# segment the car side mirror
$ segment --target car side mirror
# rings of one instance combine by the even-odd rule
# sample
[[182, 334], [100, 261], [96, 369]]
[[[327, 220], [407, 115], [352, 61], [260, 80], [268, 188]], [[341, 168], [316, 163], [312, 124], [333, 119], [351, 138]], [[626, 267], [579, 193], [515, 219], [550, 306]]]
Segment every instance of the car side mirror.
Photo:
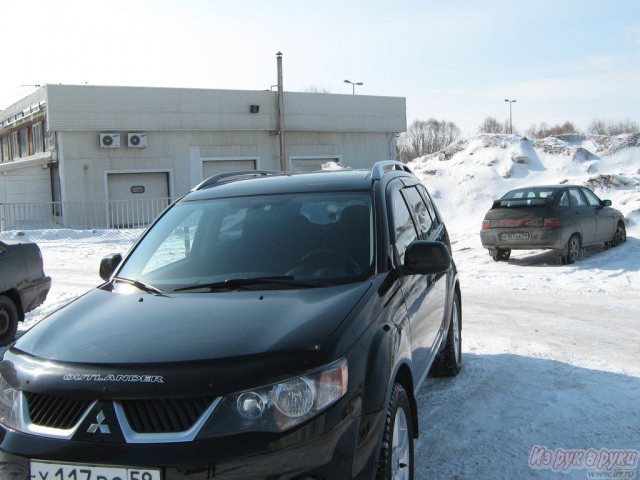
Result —
[[405, 272], [411, 274], [435, 274], [447, 272], [451, 265], [451, 256], [448, 249], [444, 243], [440, 242], [418, 240], [411, 243], [407, 248], [405, 252], [404, 263]]
[[612, 204], [611, 200], [607, 200], [602, 200], [602, 206], [605, 207], [610, 207]]
[[106, 256], [102, 259], [100, 264], [99, 273], [100, 277], [104, 280], [108, 280], [122, 260], [122, 255], [119, 253], [114, 253]]

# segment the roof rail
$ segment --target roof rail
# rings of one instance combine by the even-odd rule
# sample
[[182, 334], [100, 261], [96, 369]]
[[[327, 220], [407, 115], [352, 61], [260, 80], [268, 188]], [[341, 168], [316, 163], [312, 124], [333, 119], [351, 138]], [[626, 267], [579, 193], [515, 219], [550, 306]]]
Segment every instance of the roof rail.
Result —
[[243, 171], [225, 172], [210, 177], [206, 179], [199, 184], [193, 187], [191, 191], [197, 191], [213, 187], [217, 185], [234, 181], [258, 177], [261, 177], [284, 174], [280, 171], [264, 170], [247, 170]]
[[385, 172], [394, 170], [403, 171], [412, 174], [413, 172], [403, 163], [398, 161], [390, 160], [386, 160], [384, 161], [380, 161], [375, 163], [372, 169], [372, 180], [380, 180]]

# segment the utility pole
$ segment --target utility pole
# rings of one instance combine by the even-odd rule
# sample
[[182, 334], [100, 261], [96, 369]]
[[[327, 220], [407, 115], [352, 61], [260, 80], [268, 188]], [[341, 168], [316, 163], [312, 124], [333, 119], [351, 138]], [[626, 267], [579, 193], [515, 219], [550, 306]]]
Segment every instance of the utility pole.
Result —
[[510, 134], [514, 133], [513, 132], [512, 117], [512, 103], [516, 102], [516, 100], [514, 98], [513, 100], [505, 99], [506, 100], [504, 101], [509, 103], [510, 121]]
[[278, 95], [278, 107], [279, 129], [279, 139], [280, 161], [280, 169], [284, 172], [288, 169], [286, 168], [285, 145], [285, 138], [284, 115], [283, 83], [282, 62], [282, 53], [278, 51], [276, 55], [277, 61], [277, 73]]

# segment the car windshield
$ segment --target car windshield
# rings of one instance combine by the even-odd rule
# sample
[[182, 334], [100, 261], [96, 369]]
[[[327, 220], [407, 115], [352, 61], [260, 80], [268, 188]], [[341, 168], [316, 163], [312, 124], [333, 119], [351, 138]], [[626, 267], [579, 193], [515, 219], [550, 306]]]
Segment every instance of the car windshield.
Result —
[[175, 205], [150, 229], [126, 260], [116, 277], [133, 280], [166, 291], [182, 290], [199, 291], [194, 287], [221, 284], [230, 288], [297, 288], [307, 281], [308, 285], [321, 286], [360, 280], [372, 270], [374, 246], [372, 203], [370, 194], [358, 192], [325, 192], [293, 195], [267, 195], [182, 202]]

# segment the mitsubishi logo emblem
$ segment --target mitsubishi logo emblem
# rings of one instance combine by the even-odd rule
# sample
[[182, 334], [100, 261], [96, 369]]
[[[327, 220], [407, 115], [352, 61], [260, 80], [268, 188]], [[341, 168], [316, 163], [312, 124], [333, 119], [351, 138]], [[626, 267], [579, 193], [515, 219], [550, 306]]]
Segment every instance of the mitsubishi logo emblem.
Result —
[[96, 423], [92, 423], [87, 430], [87, 433], [94, 434], [99, 430], [99, 434], [109, 434], [111, 433], [108, 425], [103, 423], [106, 418], [102, 410], [100, 410], [96, 417]]

